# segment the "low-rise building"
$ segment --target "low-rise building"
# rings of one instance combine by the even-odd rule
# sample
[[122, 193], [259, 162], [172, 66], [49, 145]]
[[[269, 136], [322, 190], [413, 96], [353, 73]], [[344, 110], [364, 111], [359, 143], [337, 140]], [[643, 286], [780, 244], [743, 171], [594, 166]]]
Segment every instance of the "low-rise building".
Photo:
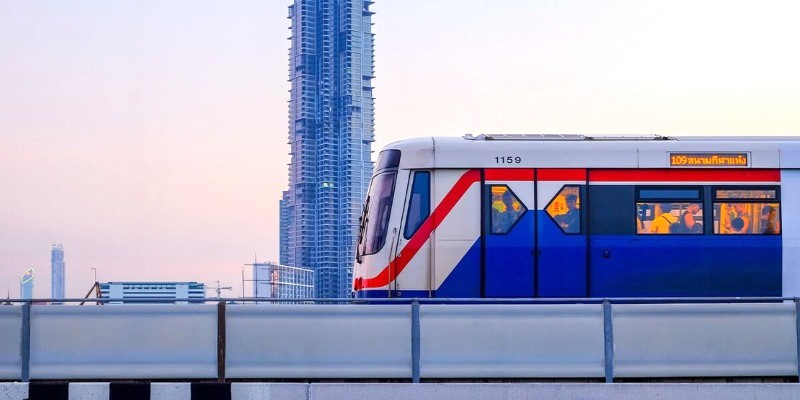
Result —
[[253, 270], [253, 297], [260, 298], [291, 299], [309, 299], [314, 297], [314, 271], [309, 269], [282, 265], [270, 262], [252, 264]]
[[202, 303], [205, 299], [205, 284], [196, 282], [107, 282], [105, 283], [100, 283], [101, 298], [112, 299], [120, 299], [120, 301], [113, 301], [112, 304], [131, 303], [146, 303], [141, 299], [164, 299], [155, 303], [173, 303], [186, 304], [187, 301], [175, 301], [178, 299], [192, 299], [187, 302], [196, 303]]

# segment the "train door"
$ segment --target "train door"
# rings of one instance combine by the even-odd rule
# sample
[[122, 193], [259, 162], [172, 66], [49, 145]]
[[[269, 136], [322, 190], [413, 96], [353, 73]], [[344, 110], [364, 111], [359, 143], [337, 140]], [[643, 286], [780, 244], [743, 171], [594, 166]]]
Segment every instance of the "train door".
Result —
[[482, 200], [481, 179], [481, 171], [477, 169], [466, 170], [448, 169], [437, 169], [432, 175], [432, 195], [434, 207], [430, 216], [431, 224], [429, 228], [424, 225], [420, 229], [431, 229], [431, 240], [433, 244], [430, 257], [433, 261], [431, 276], [431, 285], [434, 290], [433, 296], [443, 298], [473, 298], [481, 296], [481, 253], [482, 245], [480, 213]]
[[538, 169], [537, 174], [537, 202], [540, 208], [537, 220], [537, 268], [536, 297], [587, 297], [587, 235], [585, 210], [586, 206], [586, 171], [582, 169]]
[[535, 204], [534, 169], [485, 169], [483, 179], [483, 257], [482, 296], [487, 297], [534, 297], [534, 258], [535, 242], [534, 238]]
[[432, 226], [422, 226], [431, 214], [431, 172], [426, 170], [416, 170], [409, 173], [407, 178], [401, 174], [400, 182], [407, 180], [406, 198], [404, 199], [401, 228], [398, 232], [393, 232], [392, 237], [396, 239], [396, 247], [394, 253], [391, 257], [394, 261], [388, 265], [393, 271], [397, 271], [396, 278], [391, 285], [393, 291], [390, 297], [430, 297], [431, 293], [430, 281], [431, 245], [428, 239]]

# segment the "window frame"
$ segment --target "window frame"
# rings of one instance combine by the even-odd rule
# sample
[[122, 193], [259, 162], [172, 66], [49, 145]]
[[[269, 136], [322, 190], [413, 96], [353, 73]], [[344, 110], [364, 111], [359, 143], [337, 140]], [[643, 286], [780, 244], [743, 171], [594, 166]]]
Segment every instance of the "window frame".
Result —
[[[428, 218], [430, 218], [432, 211], [432, 201], [431, 197], [432, 193], [431, 186], [432, 173], [428, 170], [413, 170], [410, 175], [410, 186], [407, 209], [405, 210], [403, 228], [403, 238], [406, 240], [410, 240], [419, 230]], [[409, 223], [409, 217], [412, 207], [414, 192], [414, 187], [416, 182], [417, 176], [422, 174], [427, 175], [427, 207], [427, 213], [421, 221], [410, 234], [407, 234]]]
[[[490, 183], [484, 185], [487, 190], [486, 195], [487, 199], [486, 204], [488, 206], [484, 211], [487, 215], [488, 224], [486, 226], [489, 235], [508, 235], [524, 217], [529, 210], [527, 206], [525, 205], [508, 184], [494, 184]], [[491, 189], [494, 187], [505, 187], [514, 197], [516, 201], [520, 204], [523, 209], [514, 222], [503, 232], [493, 232], [492, 227], [493, 222], [492, 217], [492, 193]]]
[[[390, 193], [388, 206], [389, 210], [387, 218], [388, 218], [387, 222], [391, 222], [391, 214], [393, 206], [398, 174], [398, 170], [383, 170], [375, 174], [372, 178], [368, 192], [369, 194], [374, 179], [381, 175], [387, 174], [393, 174], [392, 188]], [[363, 244], [359, 244], [364, 247], [364, 252], [360, 255], [367, 256], [377, 254], [385, 247], [388, 236], [388, 224], [387, 226], [387, 230], [383, 236], [380, 244], [373, 253], [368, 252], [367, 245], [368, 240], [366, 236], [369, 232], [368, 228], [369, 226], [369, 221], [367, 221], [367, 226], [365, 227]], [[368, 214], [369, 210], [368, 208], [365, 218]], [[369, 199], [372, 201], [376, 199]]]
[[[781, 197], [781, 185], [713, 185], [711, 188], [711, 201], [712, 213], [715, 208], [716, 204], [722, 203], [731, 204], [764, 204], [768, 205], [777, 203], [779, 211], [778, 222], [780, 229], [778, 233], [772, 234], [757, 233], [753, 232], [747, 233], [724, 233], [714, 232], [713, 225], [716, 222], [715, 215], [711, 214], [712, 228], [712, 234], [716, 236], [728, 237], [747, 236], [782, 236], [783, 232], [783, 215]], [[717, 190], [775, 190], [775, 199], [751, 198], [717, 198]]]
[[[586, 185], [574, 184], [565, 184], [560, 187], [556, 193], [545, 206], [544, 210], [549, 219], [556, 225], [563, 234], [568, 235], [584, 235], [584, 215], [583, 211], [584, 199], [584, 193], [582, 187]], [[579, 217], [579, 228], [578, 232], [573, 232], [569, 233], [565, 231], [552, 215], [548, 212], [548, 208], [555, 202], [555, 199], [567, 188], [578, 188], [578, 197], [581, 205]]]
[[[634, 189], [634, 217], [632, 221], [635, 235], [645, 237], [659, 237], [688, 236], [695, 237], [708, 235], [709, 231], [706, 222], [706, 218], [705, 185], [637, 185]], [[637, 216], [639, 203], [657, 204], [658, 203], [695, 203], [700, 204], [703, 215], [703, 231], [696, 233], [684, 232], [686, 233], [676, 233], [658, 234], [647, 232], [639, 232], [636, 216]], [[694, 198], [667, 197], [642, 199], [641, 194], [641, 190], [694, 190], [696, 189], [698, 193], [698, 197]]]

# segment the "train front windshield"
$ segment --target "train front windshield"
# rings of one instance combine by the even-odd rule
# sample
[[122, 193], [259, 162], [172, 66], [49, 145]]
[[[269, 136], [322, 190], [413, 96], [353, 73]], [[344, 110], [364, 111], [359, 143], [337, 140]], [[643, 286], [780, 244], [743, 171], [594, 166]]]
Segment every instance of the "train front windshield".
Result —
[[388, 230], [388, 226], [396, 177], [396, 172], [384, 172], [373, 177], [368, 196], [365, 204], [364, 215], [362, 218], [358, 253], [361, 255], [367, 255], [376, 253], [384, 246]]

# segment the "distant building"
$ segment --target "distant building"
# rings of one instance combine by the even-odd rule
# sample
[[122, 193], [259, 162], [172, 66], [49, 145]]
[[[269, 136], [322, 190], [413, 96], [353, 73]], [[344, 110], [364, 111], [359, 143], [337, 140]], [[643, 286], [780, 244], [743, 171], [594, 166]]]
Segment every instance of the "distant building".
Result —
[[267, 262], [269, 263], [258, 263], [252, 264], [253, 268], [253, 297], [260, 298], [293, 299], [306, 299], [314, 297], [314, 270], [287, 266]]
[[[197, 299], [197, 303], [205, 301], [205, 284], [196, 282], [108, 282], [106, 283], [100, 283], [101, 298], [112, 299], [122, 299], [122, 302], [111, 302], [115, 304], [126, 303], [137, 303], [137, 299], [148, 298], [153, 298], [164, 299], [164, 301], [158, 303], [176, 303], [175, 299]], [[187, 303], [185, 301], [177, 303]]]
[[33, 268], [29, 268], [20, 278], [20, 298], [22, 299], [29, 300], [33, 298], [34, 294], [34, 276], [35, 272]]
[[62, 244], [58, 243], [52, 244], [51, 255], [51, 274], [52, 282], [51, 299], [65, 299], [65, 272], [64, 253]]
[[373, 167], [371, 159], [371, 145], [374, 140], [374, 124], [373, 69], [374, 61], [371, 0], [294, 0], [288, 9], [291, 22], [289, 126], [290, 164], [287, 190], [280, 201], [282, 222], [280, 226], [281, 264], [315, 270], [315, 298], [345, 298], [351, 295], [351, 279], [358, 229], [358, 220], [367, 191]]
[[289, 209], [286, 206], [288, 191], [283, 191], [282, 198], [279, 202], [279, 263], [282, 265], [288, 265], [289, 261], [289, 250], [288, 233], [290, 217]]

